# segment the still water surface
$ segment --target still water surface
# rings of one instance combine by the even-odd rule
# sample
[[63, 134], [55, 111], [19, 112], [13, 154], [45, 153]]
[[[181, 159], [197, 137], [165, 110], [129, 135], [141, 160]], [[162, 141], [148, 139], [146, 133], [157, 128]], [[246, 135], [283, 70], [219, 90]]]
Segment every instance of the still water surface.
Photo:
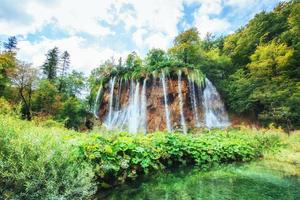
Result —
[[141, 180], [138, 180], [133, 183], [128, 183], [108, 191], [99, 195], [99, 199], [118, 200], [161, 200], [159, 199], [166, 200], [300, 200], [300, 182], [299, 177], [287, 177], [278, 172], [269, 170], [252, 168], [241, 166], [228, 166], [222, 168], [206, 172], [194, 169], [179, 169], [175, 171], [160, 173]]

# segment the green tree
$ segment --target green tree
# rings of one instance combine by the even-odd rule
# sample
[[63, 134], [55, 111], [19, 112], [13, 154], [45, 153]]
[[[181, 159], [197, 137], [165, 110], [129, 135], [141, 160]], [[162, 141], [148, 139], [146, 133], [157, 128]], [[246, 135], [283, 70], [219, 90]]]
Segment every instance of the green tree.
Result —
[[31, 67], [31, 64], [30, 64], [19, 62], [14, 73], [13, 78], [12, 76], [13, 83], [17, 89], [22, 102], [22, 114], [25, 119], [30, 120], [31, 120], [32, 116], [31, 112], [32, 102], [32, 98], [34, 85], [38, 78], [37, 77], [37, 73], [38, 73], [36, 68]]
[[14, 36], [10, 37], [9, 37], [7, 42], [4, 42], [3, 45], [5, 49], [9, 52], [15, 52], [17, 49], [17, 38]]
[[173, 47], [169, 49], [169, 54], [173, 55], [184, 62], [184, 63], [189, 64], [198, 65], [201, 61], [202, 56], [202, 52], [201, 41], [199, 37], [199, 34], [196, 28], [192, 28], [188, 30], [183, 32], [176, 37], [174, 41], [174, 45]]
[[252, 84], [255, 83], [256, 85], [249, 98], [263, 106], [264, 110], [260, 116], [260, 118], [269, 122], [273, 121], [279, 124], [282, 124], [289, 128], [292, 121], [289, 102], [289, 96], [294, 94], [294, 92], [298, 92], [293, 88], [295, 87], [293, 80], [289, 79], [289, 71], [295, 63], [294, 58], [294, 52], [293, 48], [288, 47], [284, 44], [280, 44], [273, 42], [267, 45], [259, 46], [255, 52], [251, 57], [251, 63], [247, 66], [250, 72]]
[[64, 78], [65, 85], [64, 94], [65, 94], [69, 97], [71, 97], [80, 96], [84, 89], [86, 84], [85, 83], [85, 78], [82, 72], [78, 72], [74, 70]]
[[7, 52], [2, 52], [4, 53], [0, 53], [0, 96], [3, 96], [4, 94], [5, 89], [10, 81], [10, 78], [14, 72], [14, 71], [16, 67], [16, 61], [15, 54]]
[[80, 126], [84, 124], [84, 121], [86, 116], [86, 112], [84, 103], [82, 101], [75, 97], [70, 97], [72, 98], [68, 98], [62, 105], [62, 107], [59, 112], [58, 118], [66, 124], [64, 125], [68, 128], [73, 128], [77, 130], [81, 127]]
[[130, 53], [127, 57], [126, 62], [126, 67], [131, 68], [137, 68], [142, 66], [142, 59], [138, 56], [136, 52], [134, 52]]
[[54, 49], [49, 50], [47, 54], [46, 55], [46, 60], [43, 65], [42, 67], [43, 73], [49, 81], [54, 81], [57, 76], [59, 60], [59, 49], [56, 47], [52, 48]]
[[70, 65], [70, 54], [66, 51], [64, 51], [61, 57], [61, 74], [59, 75], [64, 76], [65, 76], [69, 69]]
[[160, 49], [151, 49], [147, 54], [145, 59], [147, 66], [149, 66], [154, 67], [152, 66], [157, 66], [162, 63], [167, 61], [168, 60], [168, 56], [167, 56], [166, 52]]
[[57, 113], [61, 106], [61, 98], [58, 91], [56, 86], [53, 83], [46, 79], [47, 80], [41, 80], [38, 85], [36, 90], [33, 96], [33, 103], [32, 107], [34, 111], [43, 115], [50, 115], [54, 116]]
[[59, 92], [62, 92], [66, 90], [66, 76], [68, 72], [70, 65], [70, 54], [66, 51], [62, 54], [61, 59], [60, 76], [59, 80], [59, 84], [58, 88]]

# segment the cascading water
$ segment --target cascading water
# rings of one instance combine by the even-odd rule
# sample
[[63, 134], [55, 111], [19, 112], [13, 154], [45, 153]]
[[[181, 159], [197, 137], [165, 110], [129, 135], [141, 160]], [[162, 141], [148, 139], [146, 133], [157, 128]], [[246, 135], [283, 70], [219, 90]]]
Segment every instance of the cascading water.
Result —
[[203, 106], [205, 111], [204, 115], [205, 119], [205, 123], [206, 127], [210, 128], [217, 127], [221, 128], [229, 126], [230, 124], [228, 117], [228, 115], [226, 111], [223, 103], [221, 100], [220, 96], [215, 87], [206, 77], [205, 82], [205, 88], [203, 92]]
[[163, 88], [164, 100], [165, 114], [166, 122], [167, 130], [170, 132], [172, 132], [171, 122], [170, 117], [170, 113], [168, 105], [168, 99], [167, 92], [168, 88], [167, 87], [166, 80], [164, 72], [162, 72], [161, 79], [162, 84]]
[[146, 89], [146, 85], [147, 81], [148, 80], [144, 79], [142, 90], [141, 97], [141, 104], [140, 115], [141, 121], [140, 128], [141, 132], [146, 133], [147, 129], [147, 104]]
[[[171, 124], [177, 124], [179, 121], [182, 132], [187, 134], [187, 127], [200, 127], [204, 126], [208, 128], [218, 127], [221, 128], [228, 126], [230, 123], [223, 103], [217, 90], [209, 80], [205, 78], [205, 88], [203, 88], [191, 79], [186, 79], [187, 76], [183, 76], [180, 70], [176, 79], [175, 76], [166, 77], [164, 72], [161, 73], [158, 79], [153, 75], [148, 84], [147, 79], [142, 80], [132, 80], [129, 82], [123, 79], [111, 78], [109, 81], [107, 91], [105, 88], [99, 87], [96, 97], [94, 108], [94, 115], [98, 118], [97, 112], [99, 114], [99, 118], [104, 119], [104, 123], [108, 129], [116, 129], [133, 133], [145, 133], [149, 131], [161, 130], [165, 129], [172, 133], [176, 127]], [[103, 107], [97, 108], [100, 98], [106, 108]], [[178, 110], [178, 114], [174, 113], [174, 122], [171, 117], [173, 110]], [[184, 101], [189, 98], [190, 104]], [[106, 96], [101, 98], [101, 94]]]
[[120, 110], [121, 104], [120, 100], [122, 93], [121, 95], [122, 89], [122, 80], [121, 78], [118, 82], [118, 91], [116, 99], [116, 110]]
[[193, 114], [195, 122], [195, 126], [199, 128], [200, 126], [200, 122], [198, 112], [198, 107], [196, 95], [194, 82], [190, 80], [187, 82], [189, 82], [189, 86], [191, 94], [190, 93], [190, 97], [193, 113]]
[[109, 98], [110, 96], [109, 105], [109, 109], [107, 125], [108, 128], [112, 128], [112, 119], [113, 115], [112, 117], [113, 107], [113, 101], [114, 89], [115, 77], [112, 79], [110, 79], [110, 94]]
[[[147, 108], [146, 87], [146, 78], [143, 83], [142, 89], [140, 93], [140, 83], [138, 82], [131, 81], [130, 88], [128, 104], [127, 106], [122, 107], [120, 104], [121, 95], [118, 93], [116, 96], [117, 99], [114, 106], [112, 98], [114, 98], [113, 90], [111, 88], [114, 84], [114, 80], [110, 81], [109, 109], [107, 117], [105, 124], [110, 129], [114, 128], [117, 129], [126, 130], [131, 133], [136, 133], [140, 132], [145, 134], [147, 130]], [[119, 82], [119, 87], [121, 87], [121, 82]]]
[[134, 94], [130, 107], [129, 118], [128, 123], [129, 121], [129, 132], [133, 133], [137, 133], [138, 131], [140, 118], [139, 120], [139, 117], [140, 112], [139, 107], [140, 102], [139, 89], [139, 83], [138, 81], [135, 85], [135, 90]]
[[98, 103], [102, 89], [102, 85], [100, 85], [98, 90], [97, 93], [96, 98], [94, 104], [93, 112], [94, 116], [98, 119], [99, 118], [97, 113], [98, 109], [99, 101]]
[[185, 133], [187, 133], [187, 129], [185, 121], [184, 113], [183, 108], [183, 100], [182, 93], [181, 78], [181, 71], [179, 71], [178, 76], [178, 92], [179, 98], [180, 112], [181, 120], [181, 124], [183, 131], [183, 133], [187, 134]]

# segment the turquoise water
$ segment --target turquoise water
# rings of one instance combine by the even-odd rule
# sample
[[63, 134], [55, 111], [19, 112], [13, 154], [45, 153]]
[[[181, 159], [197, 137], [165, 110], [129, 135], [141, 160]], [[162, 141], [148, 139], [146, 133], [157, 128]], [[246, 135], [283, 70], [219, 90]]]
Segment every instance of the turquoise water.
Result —
[[160, 173], [141, 180], [138, 180], [130, 184], [126, 184], [100, 194], [98, 199], [119, 200], [127, 199], [134, 200], [161, 200], [159, 199], [168, 200], [223, 200], [294, 200], [300, 200], [300, 182], [298, 177], [286, 177], [278, 172], [260, 169], [252, 169], [248, 167], [227, 166], [220, 169], [207, 172], [203, 172], [193, 169], [184, 169], [168, 172]]

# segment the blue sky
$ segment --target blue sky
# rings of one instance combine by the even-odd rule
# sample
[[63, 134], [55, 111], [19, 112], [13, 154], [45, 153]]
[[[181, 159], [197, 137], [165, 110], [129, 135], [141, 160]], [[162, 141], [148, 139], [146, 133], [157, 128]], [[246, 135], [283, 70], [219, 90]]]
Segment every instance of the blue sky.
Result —
[[245, 24], [258, 12], [272, 10], [281, 0], [156, 0], [34, 0], [0, 0], [0, 40], [5, 41], [8, 36], [17, 35], [19, 42], [19, 50], [18, 57], [38, 67], [43, 63], [47, 51], [57, 45], [61, 51], [67, 50], [71, 55], [71, 65], [75, 69], [88, 73], [106, 59], [113, 57], [124, 57], [132, 51], [136, 51], [143, 57], [149, 48], [159, 48], [166, 49], [171, 46], [174, 38], [179, 32], [191, 27], [197, 27], [202, 38], [209, 32], [219, 36], [229, 34]]

